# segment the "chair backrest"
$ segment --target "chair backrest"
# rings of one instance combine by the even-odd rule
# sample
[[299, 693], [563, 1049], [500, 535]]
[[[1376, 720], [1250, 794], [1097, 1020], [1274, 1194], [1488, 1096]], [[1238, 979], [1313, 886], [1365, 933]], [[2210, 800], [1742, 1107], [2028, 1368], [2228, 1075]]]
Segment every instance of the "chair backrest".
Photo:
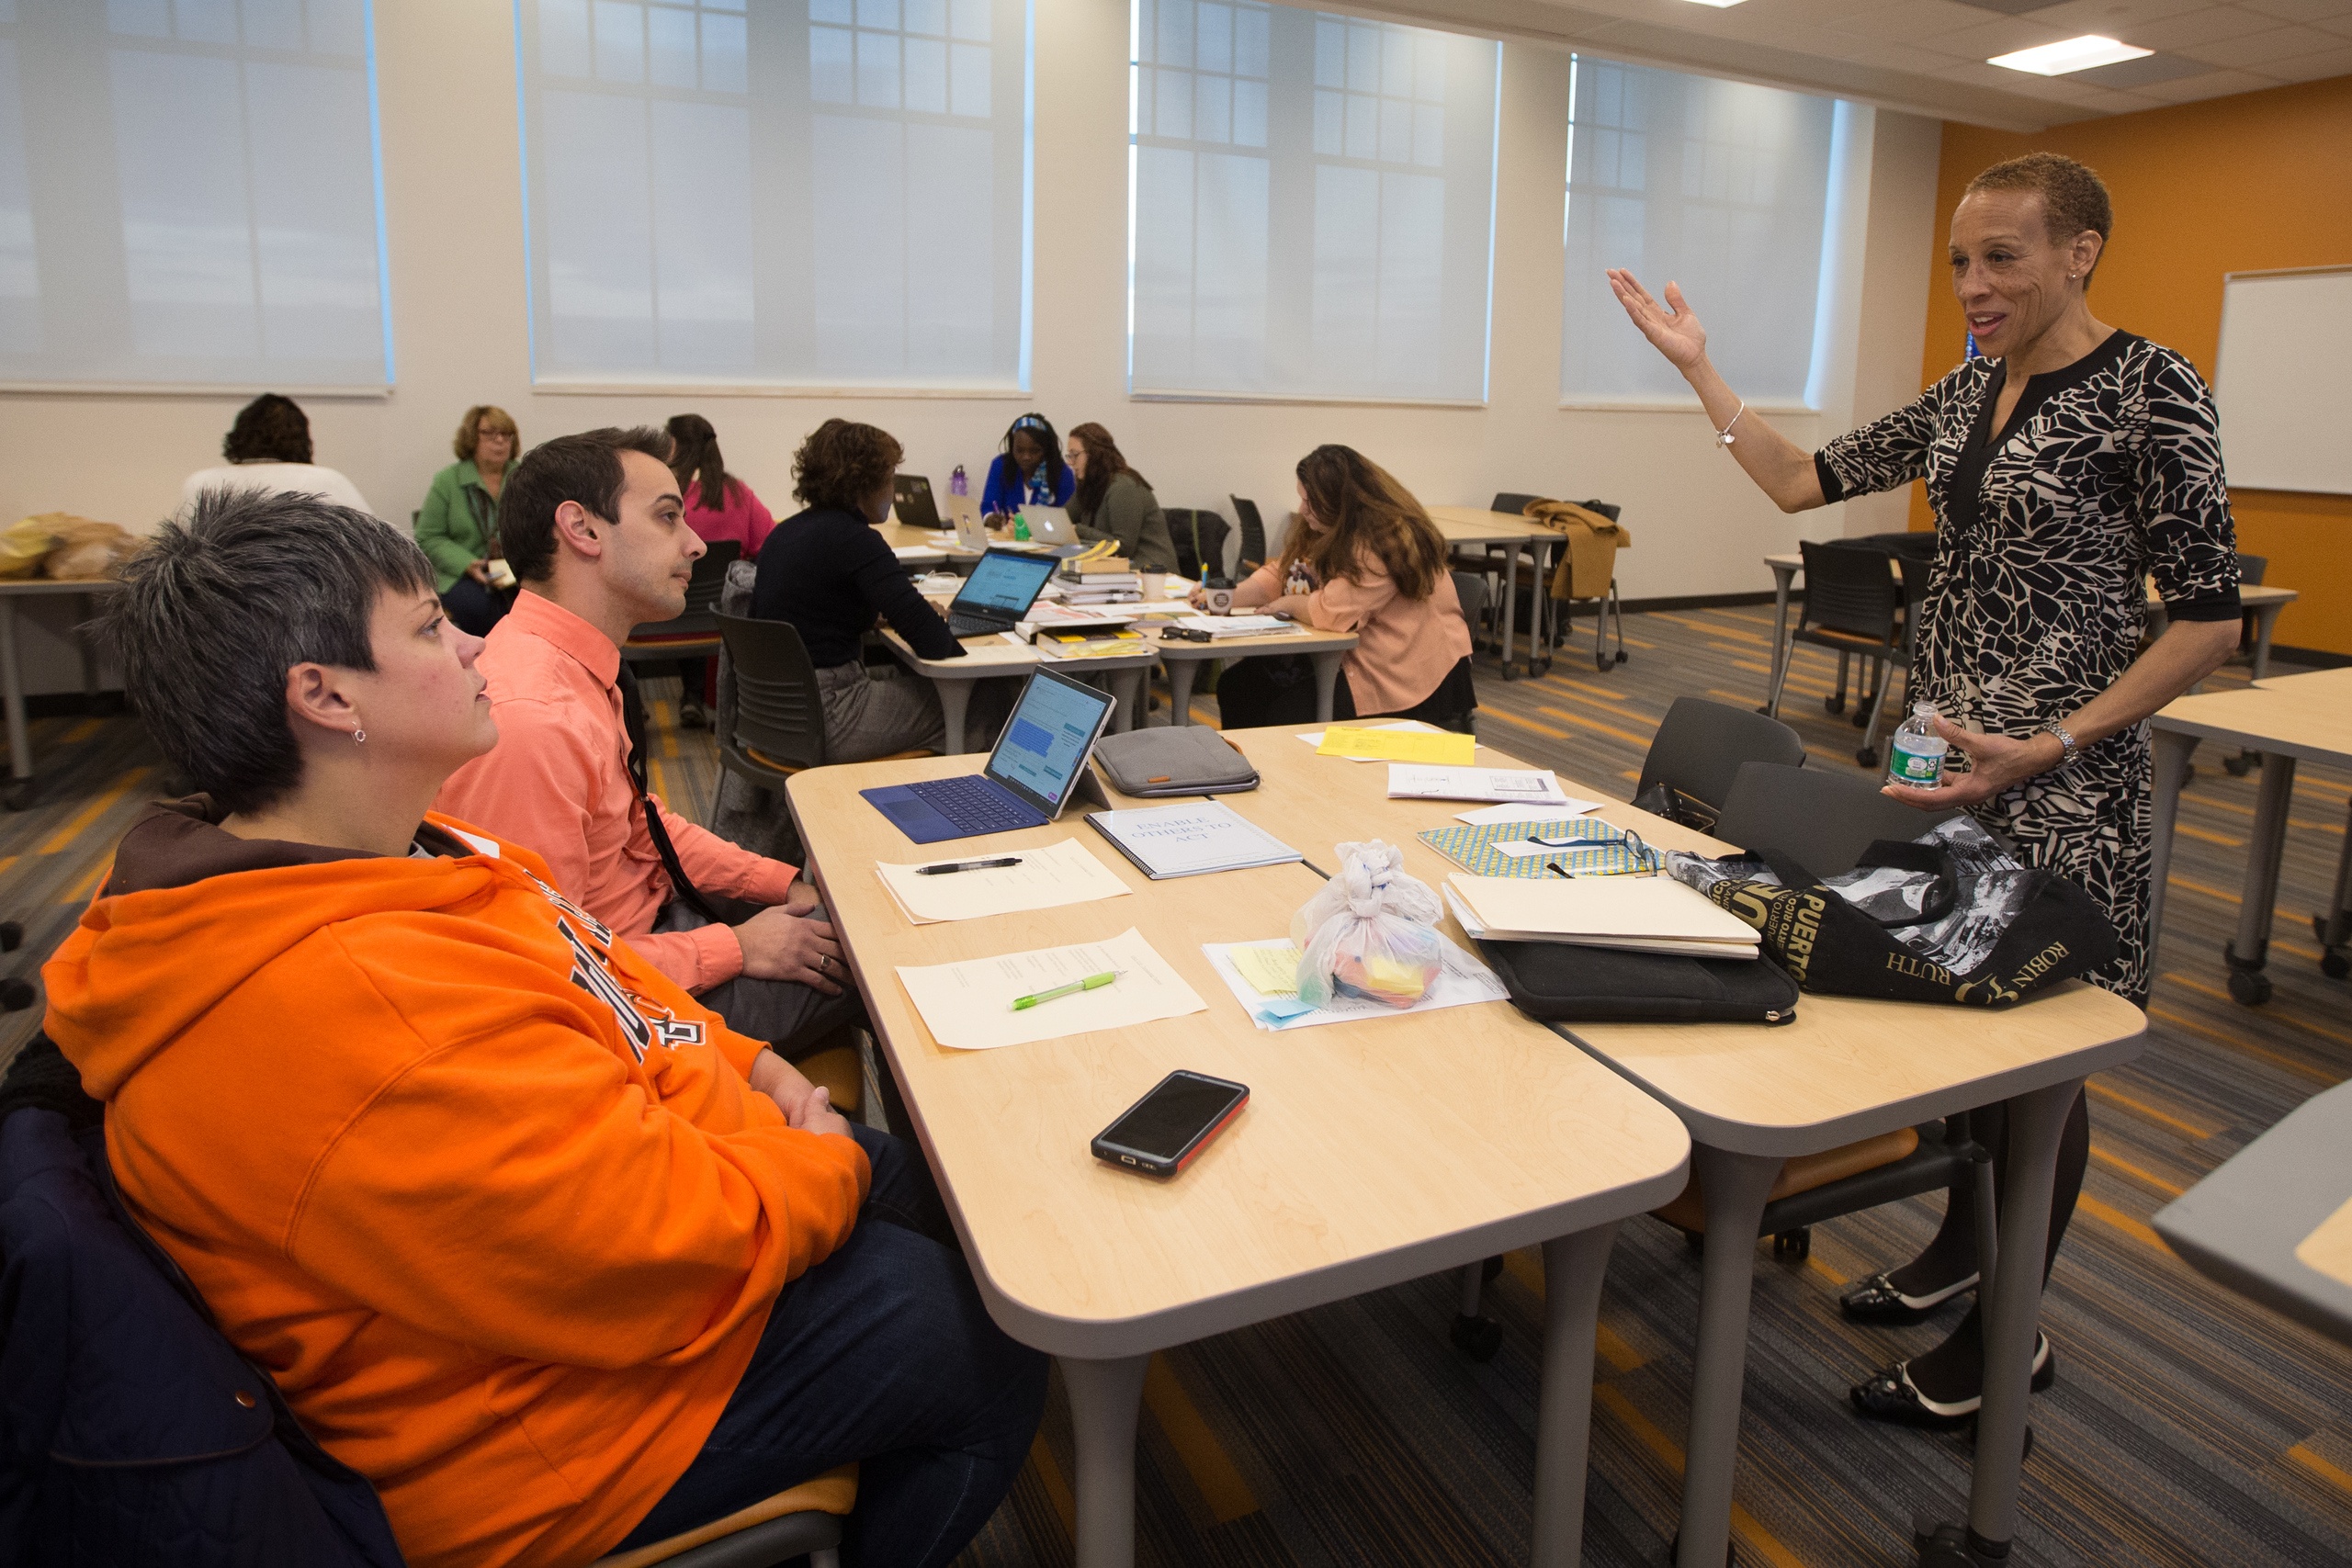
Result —
[[1222, 576], [1226, 570], [1226, 546], [1230, 527], [1221, 513], [1207, 510], [1174, 508], [1163, 510], [1175, 551], [1179, 575], [1197, 580], [1204, 564], [1212, 574]]
[[1751, 852], [1772, 851], [1788, 856], [1819, 877], [1834, 876], [1850, 871], [1869, 845], [1882, 840], [1911, 840], [1960, 813], [1955, 810], [1926, 811], [1889, 799], [1870, 776], [1839, 769], [1815, 769], [1751, 761], [1739, 766], [1713, 835]]
[[1644, 794], [1659, 782], [1721, 812], [1742, 763], [1762, 761], [1797, 767], [1804, 758], [1802, 740], [1791, 727], [1755, 711], [1686, 695], [1676, 699], [1654, 737], [1643, 766], [1636, 795]]
[[1587, 499], [1577, 503], [1588, 510], [1597, 513], [1613, 522], [1622, 521], [1622, 504], [1596, 499]]
[[1804, 625], [1887, 641], [1894, 635], [1895, 615], [1903, 602], [1903, 589], [1883, 550], [1838, 542], [1802, 541], [1800, 546], [1805, 576]]
[[827, 741], [824, 712], [815, 668], [797, 630], [786, 621], [714, 615], [729, 665], [731, 700], [720, 705], [717, 739], [722, 750], [737, 754], [754, 750], [772, 761], [793, 767], [817, 767], [826, 762]]
[[1521, 515], [1528, 504], [1542, 498], [1532, 494], [1511, 492], [1496, 492], [1490, 510], [1495, 512], [1513, 515]]
[[2239, 552], [2236, 557], [2242, 583], [2252, 585], [2262, 585], [2267, 562], [2266, 557]]
[[1252, 571], [1268, 558], [1266, 535], [1262, 518], [1254, 501], [1230, 495], [1239, 530], [1239, 571]]
[[1480, 626], [1486, 614], [1487, 591], [1485, 578], [1477, 573], [1457, 570], [1450, 573], [1466, 624], [1474, 629]]
[[708, 544], [705, 554], [695, 562], [683, 613], [670, 621], [640, 625], [633, 629], [631, 638], [660, 636], [668, 637], [698, 633], [707, 635], [713, 631], [713, 617], [727, 578], [728, 570], [741, 555], [741, 545], [732, 540]]

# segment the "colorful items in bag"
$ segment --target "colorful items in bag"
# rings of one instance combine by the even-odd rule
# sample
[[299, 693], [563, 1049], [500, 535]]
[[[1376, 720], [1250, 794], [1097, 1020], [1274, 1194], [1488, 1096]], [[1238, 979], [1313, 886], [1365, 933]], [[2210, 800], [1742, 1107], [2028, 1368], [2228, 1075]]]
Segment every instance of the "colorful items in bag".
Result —
[[1292, 937], [1304, 952], [1297, 969], [1298, 999], [1310, 1007], [1325, 1007], [1338, 995], [1358, 996], [1402, 1010], [1420, 1001], [1443, 968], [1443, 938], [1436, 928], [1444, 912], [1436, 892], [1402, 870], [1402, 850], [1377, 840], [1336, 845], [1340, 868], [1293, 918]]

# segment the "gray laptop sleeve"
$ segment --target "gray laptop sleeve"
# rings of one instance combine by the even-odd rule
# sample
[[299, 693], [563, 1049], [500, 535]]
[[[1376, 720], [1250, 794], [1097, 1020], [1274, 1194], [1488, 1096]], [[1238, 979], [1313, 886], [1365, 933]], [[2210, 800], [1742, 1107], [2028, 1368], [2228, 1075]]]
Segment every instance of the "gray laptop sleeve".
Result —
[[1124, 734], [1105, 735], [1095, 743], [1094, 757], [1114, 788], [1130, 796], [1175, 796], [1241, 792], [1257, 788], [1261, 778], [1250, 762], [1216, 730], [1197, 726], [1135, 729]]

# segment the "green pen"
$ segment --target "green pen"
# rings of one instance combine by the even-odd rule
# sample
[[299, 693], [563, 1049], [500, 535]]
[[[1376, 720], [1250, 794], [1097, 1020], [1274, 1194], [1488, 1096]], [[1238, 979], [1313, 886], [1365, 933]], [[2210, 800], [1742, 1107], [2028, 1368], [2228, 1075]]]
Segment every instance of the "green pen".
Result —
[[1054, 999], [1102, 987], [1112, 983], [1118, 977], [1119, 972], [1114, 970], [1089, 976], [1044, 991], [1014, 999], [1012, 1004], [1012, 1010], [1023, 1010]]

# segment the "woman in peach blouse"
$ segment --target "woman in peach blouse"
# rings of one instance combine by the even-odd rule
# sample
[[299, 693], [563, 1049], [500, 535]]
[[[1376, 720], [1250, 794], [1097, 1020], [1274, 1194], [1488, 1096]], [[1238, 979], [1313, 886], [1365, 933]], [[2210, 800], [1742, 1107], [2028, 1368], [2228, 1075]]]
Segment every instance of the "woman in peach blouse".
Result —
[[[1419, 503], [1391, 475], [1350, 447], [1328, 444], [1308, 454], [1297, 466], [1298, 517], [1279, 558], [1263, 566], [1233, 592], [1233, 609], [1283, 615], [1319, 630], [1354, 633], [1360, 639], [1344, 661], [1334, 695], [1334, 717], [1409, 717], [1470, 733], [1476, 704], [1471, 671], [1471, 639], [1447, 566], [1444, 540]], [[1229, 729], [1315, 721], [1315, 691], [1308, 660], [1294, 656], [1257, 658], [1230, 664], [1220, 674], [1217, 693], [1222, 728]]]

